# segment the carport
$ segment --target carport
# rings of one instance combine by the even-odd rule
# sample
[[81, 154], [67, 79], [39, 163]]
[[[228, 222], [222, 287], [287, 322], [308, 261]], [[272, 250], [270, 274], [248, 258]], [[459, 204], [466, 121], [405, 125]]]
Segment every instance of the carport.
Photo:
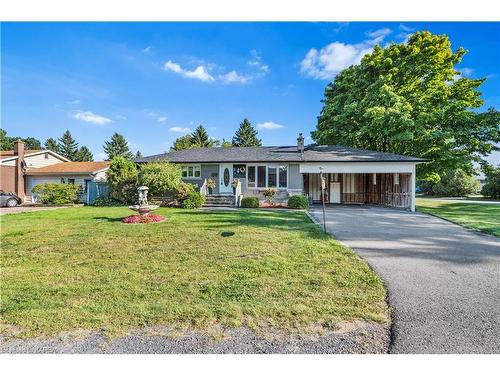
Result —
[[325, 180], [324, 202], [330, 204], [371, 204], [405, 209], [415, 211], [415, 162], [373, 161], [371, 162], [338, 162], [316, 163], [301, 163], [299, 170], [303, 177], [304, 191], [314, 203], [322, 202], [321, 183], [320, 175], [322, 172]]

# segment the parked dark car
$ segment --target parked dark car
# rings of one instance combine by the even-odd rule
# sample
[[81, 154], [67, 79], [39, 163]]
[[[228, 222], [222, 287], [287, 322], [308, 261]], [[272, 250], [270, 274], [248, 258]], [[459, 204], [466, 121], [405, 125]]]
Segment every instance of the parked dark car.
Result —
[[20, 197], [13, 193], [10, 193], [0, 192], [0, 206], [5, 207], [14, 207], [21, 203], [22, 201]]

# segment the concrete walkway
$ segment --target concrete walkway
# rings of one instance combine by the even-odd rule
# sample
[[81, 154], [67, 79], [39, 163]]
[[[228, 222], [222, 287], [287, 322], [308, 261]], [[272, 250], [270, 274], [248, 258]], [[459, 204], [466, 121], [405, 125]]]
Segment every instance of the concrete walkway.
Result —
[[[478, 234], [446, 221], [428, 215], [374, 207], [334, 206], [327, 209], [327, 229], [344, 244], [353, 249], [368, 262], [386, 283], [389, 293], [389, 303], [393, 311], [393, 339], [390, 351], [394, 353], [500, 353], [500, 238]], [[321, 206], [311, 208], [310, 212], [314, 218], [322, 223]]]

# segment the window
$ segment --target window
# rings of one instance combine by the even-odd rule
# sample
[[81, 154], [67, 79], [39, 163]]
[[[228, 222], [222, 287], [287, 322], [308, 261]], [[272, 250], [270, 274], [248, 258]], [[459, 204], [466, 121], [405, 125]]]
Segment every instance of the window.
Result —
[[44, 154], [45, 159], [49, 159], [49, 154], [47, 153]]
[[75, 182], [75, 179], [73, 178], [69, 178], [68, 180], [68, 184], [73, 184], [74, 186]]
[[181, 173], [182, 178], [201, 178], [201, 166], [199, 165], [183, 165], [182, 167], [181, 165], [181, 169], [182, 175]]
[[61, 178], [61, 183], [64, 184], [65, 182], [65, 180], [62, 176]]
[[87, 193], [88, 191], [89, 185], [91, 181], [92, 180], [86, 179], [84, 181], [84, 193]]
[[287, 186], [287, 166], [280, 166], [279, 169], [279, 188], [286, 188]]
[[261, 165], [256, 166], [254, 165], [248, 165], [247, 168], [247, 184], [248, 188], [288, 188], [288, 167], [285, 165], [278, 166], [278, 165], [269, 166]]
[[247, 183], [248, 187], [255, 187], [256, 185], [256, 176], [255, 171], [256, 173], [256, 167], [254, 166], [249, 166], [248, 168], [248, 172]]
[[266, 187], [266, 166], [258, 166], [257, 169], [257, 187]]
[[276, 188], [277, 184], [277, 168], [275, 167], [268, 167], [268, 185], [266, 185], [270, 188]]

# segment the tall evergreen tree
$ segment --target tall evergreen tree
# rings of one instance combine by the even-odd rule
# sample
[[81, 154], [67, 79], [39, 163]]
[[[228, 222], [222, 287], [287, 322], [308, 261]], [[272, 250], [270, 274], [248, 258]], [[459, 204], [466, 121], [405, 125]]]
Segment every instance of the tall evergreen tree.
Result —
[[36, 150], [41, 149], [41, 145], [40, 141], [32, 137], [23, 138], [19, 137], [12, 137], [8, 136], [6, 131], [4, 129], [0, 129], [0, 150], [4, 151], [7, 150], [12, 150], [14, 146], [14, 141], [20, 140], [25, 143], [25, 149], [30, 150]]
[[221, 142], [220, 140], [220, 147], [224, 148], [231, 147], [233, 146], [232, 142], [223, 138]]
[[135, 159], [142, 158], [142, 153], [138, 150], [135, 155]]
[[76, 155], [75, 160], [76, 161], [84, 162], [93, 161], [93, 155], [89, 149], [85, 146], [82, 146], [78, 151]]
[[170, 151], [178, 151], [188, 149], [193, 147], [191, 134], [190, 136], [189, 134], [180, 137], [175, 140], [172, 147], [171, 146]]
[[191, 142], [194, 147], [213, 147], [214, 143], [214, 140], [210, 138], [205, 128], [201, 125], [199, 125], [191, 135]]
[[239, 128], [236, 132], [232, 140], [232, 145], [236, 147], [244, 147], [261, 146], [262, 144], [261, 139], [257, 139], [257, 131], [253, 127], [249, 121], [246, 117], [240, 124]]
[[71, 134], [69, 130], [66, 130], [62, 136], [62, 137], [58, 139], [59, 143], [58, 145], [59, 149], [59, 153], [66, 158], [72, 161], [74, 161], [75, 160], [78, 149], [78, 144], [74, 139]]
[[53, 152], [59, 153], [59, 147], [57, 142], [56, 139], [52, 138], [48, 138], [50, 139], [47, 139], [44, 145], [44, 148], [48, 150], [55, 151]]
[[108, 157], [107, 160], [111, 160], [117, 156], [121, 156], [128, 160], [132, 159], [133, 155], [130, 151], [128, 144], [124, 136], [118, 133], [114, 133], [110, 141], [106, 141], [103, 147]]

